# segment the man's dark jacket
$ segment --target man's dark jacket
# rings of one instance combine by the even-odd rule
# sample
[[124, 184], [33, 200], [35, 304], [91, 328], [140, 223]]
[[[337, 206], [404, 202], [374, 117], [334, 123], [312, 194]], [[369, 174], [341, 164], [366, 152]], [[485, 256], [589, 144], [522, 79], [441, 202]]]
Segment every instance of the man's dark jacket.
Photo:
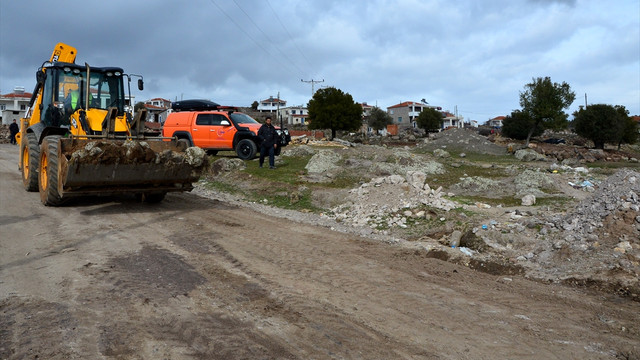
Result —
[[12, 135], [14, 135], [18, 133], [19, 131], [19, 127], [17, 123], [11, 123], [9, 127], [10, 133]]
[[274, 126], [273, 125], [269, 125], [265, 123], [260, 128], [258, 132], [258, 136], [262, 141], [261, 146], [269, 147], [273, 147], [273, 145], [277, 143], [279, 139], [279, 137]]

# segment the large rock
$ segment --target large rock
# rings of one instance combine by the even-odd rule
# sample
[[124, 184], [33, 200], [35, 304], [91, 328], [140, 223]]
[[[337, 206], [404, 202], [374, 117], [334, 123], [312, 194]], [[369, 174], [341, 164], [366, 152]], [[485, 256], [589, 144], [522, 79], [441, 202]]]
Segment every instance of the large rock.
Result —
[[341, 159], [341, 156], [333, 151], [329, 150], [321, 150], [311, 158], [305, 168], [306, 168], [309, 173], [325, 173], [333, 169], [338, 167], [338, 163]]
[[534, 150], [528, 149], [520, 149], [522, 150], [517, 150], [514, 155], [518, 160], [526, 162], [533, 161], [543, 161], [547, 158], [543, 155], [538, 153]]

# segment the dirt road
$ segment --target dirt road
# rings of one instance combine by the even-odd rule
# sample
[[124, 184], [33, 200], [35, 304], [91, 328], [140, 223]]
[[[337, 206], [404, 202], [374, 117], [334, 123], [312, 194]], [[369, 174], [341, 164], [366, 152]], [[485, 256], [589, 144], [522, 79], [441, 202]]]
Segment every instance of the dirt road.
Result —
[[640, 359], [640, 304], [629, 300], [562, 286], [535, 283], [516, 275], [482, 273], [428, 256], [427, 251], [360, 238], [320, 227], [269, 217], [239, 206], [188, 194], [171, 194], [159, 205], [140, 204], [131, 198], [80, 198], [59, 209], [42, 206], [37, 193], [24, 192], [17, 169], [17, 147], [0, 143], [0, 358], [8, 359], [397, 359]]

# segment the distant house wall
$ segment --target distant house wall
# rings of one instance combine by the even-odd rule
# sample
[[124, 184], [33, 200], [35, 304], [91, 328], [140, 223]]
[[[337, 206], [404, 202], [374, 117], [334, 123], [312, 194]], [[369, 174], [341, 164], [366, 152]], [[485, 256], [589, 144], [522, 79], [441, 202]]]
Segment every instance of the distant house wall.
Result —
[[262, 100], [259, 103], [257, 110], [261, 112], [276, 112], [279, 108], [286, 107], [286, 101], [271, 96], [268, 99]]
[[8, 124], [12, 123], [14, 119], [19, 123], [21, 118], [25, 117], [28, 109], [28, 107], [32, 94], [24, 91], [24, 87], [16, 87], [12, 93], [4, 94], [0, 95], [0, 106], [1, 124]]

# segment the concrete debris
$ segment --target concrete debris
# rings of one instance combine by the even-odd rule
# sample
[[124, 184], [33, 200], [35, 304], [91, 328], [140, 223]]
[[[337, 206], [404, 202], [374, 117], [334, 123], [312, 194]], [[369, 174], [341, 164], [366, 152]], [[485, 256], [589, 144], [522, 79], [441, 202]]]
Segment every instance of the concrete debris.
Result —
[[531, 206], [535, 205], [536, 201], [536, 199], [535, 195], [529, 194], [530, 195], [526, 195], [522, 198], [521, 203], [524, 206]]
[[206, 153], [202, 148], [198, 147], [190, 147], [186, 149], [185, 154], [185, 161], [190, 165], [197, 167], [201, 166], [203, 164], [206, 157]]
[[545, 161], [546, 157], [543, 155], [531, 149], [522, 149], [515, 151], [515, 152], [514, 156], [519, 160], [524, 162], [537, 161]]
[[448, 211], [461, 206], [456, 203], [445, 198], [441, 187], [434, 189], [424, 182], [427, 174], [417, 171], [409, 171], [406, 176], [394, 175], [375, 178], [350, 191], [345, 203], [332, 209], [333, 218], [342, 222], [359, 226], [369, 225], [379, 228], [406, 227], [408, 219], [425, 218], [432, 215], [424, 212], [424, 206]]
[[325, 173], [329, 171], [338, 167], [338, 163], [341, 159], [341, 156], [337, 153], [333, 151], [329, 150], [322, 150], [312, 156], [305, 168], [306, 168], [309, 173]]

